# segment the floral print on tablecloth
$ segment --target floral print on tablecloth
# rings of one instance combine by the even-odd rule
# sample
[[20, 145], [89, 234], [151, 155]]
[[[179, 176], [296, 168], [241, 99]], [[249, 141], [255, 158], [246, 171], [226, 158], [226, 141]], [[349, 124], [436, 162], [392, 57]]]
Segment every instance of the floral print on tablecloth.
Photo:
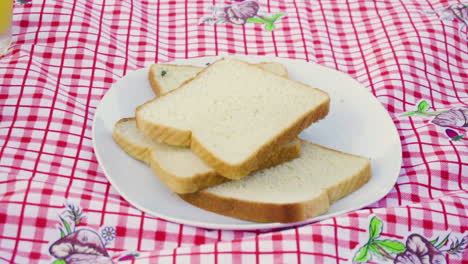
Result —
[[369, 237], [368, 242], [359, 247], [354, 256], [353, 262], [366, 262], [371, 260], [380, 263], [411, 264], [443, 264], [447, 263], [446, 256], [448, 254], [461, 257], [464, 250], [466, 249], [468, 236], [462, 236], [449, 233], [442, 238], [440, 237], [430, 240], [419, 234], [410, 234], [405, 241], [394, 240], [385, 238], [382, 238], [383, 223], [379, 218], [373, 217], [370, 222], [368, 231]]
[[224, 23], [228, 23], [236, 25], [243, 25], [247, 23], [256, 23], [263, 24], [266, 31], [273, 31], [276, 27], [275, 23], [286, 15], [282, 13], [270, 14], [263, 14], [259, 13], [260, 7], [258, 1], [254, 0], [247, 0], [245, 1], [236, 1], [228, 5], [214, 6], [209, 7], [208, 10], [213, 13], [209, 16], [205, 16], [200, 19], [200, 24], [207, 23], [215, 24]]
[[431, 123], [435, 125], [440, 127], [445, 128], [445, 133], [452, 141], [456, 141], [467, 140], [466, 131], [468, 127], [468, 106], [461, 106], [453, 107], [447, 110], [437, 111], [428, 111], [431, 107], [427, 101], [422, 100], [418, 105], [416, 110], [404, 113], [403, 116], [420, 116], [431, 119]]
[[101, 236], [95, 231], [89, 228], [76, 228], [82, 223], [82, 219], [86, 217], [80, 207], [67, 202], [65, 212], [60, 213], [58, 217], [60, 220], [60, 227], [58, 227], [60, 234], [60, 238], [51, 244], [49, 248], [49, 254], [57, 259], [51, 263], [56, 264], [84, 264], [88, 263], [101, 264], [112, 264], [116, 260], [121, 261], [132, 260], [140, 254], [136, 253], [126, 253], [111, 257], [106, 248], [115, 238], [115, 228], [107, 225], [100, 230]]
[[459, 30], [460, 35], [466, 40], [468, 40], [467, 36], [467, 32], [462, 32], [467, 28], [468, 22], [468, 2], [463, 3], [453, 3], [446, 7], [434, 10], [427, 11], [423, 11], [423, 13], [428, 14], [438, 14], [441, 20], [446, 21], [457, 21], [460, 23]]

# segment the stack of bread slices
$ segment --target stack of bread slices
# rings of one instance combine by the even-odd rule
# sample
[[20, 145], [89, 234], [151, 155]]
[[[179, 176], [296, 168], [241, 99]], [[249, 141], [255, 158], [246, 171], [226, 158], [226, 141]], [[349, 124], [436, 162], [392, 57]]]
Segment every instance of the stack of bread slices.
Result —
[[157, 97], [138, 107], [135, 117], [121, 119], [114, 126], [113, 137], [122, 149], [131, 156], [148, 164], [160, 180], [184, 200], [200, 208], [224, 215], [257, 222], [293, 222], [305, 220], [325, 213], [333, 202], [358, 189], [370, 179], [371, 171], [369, 159], [333, 150], [298, 138], [299, 132], [326, 117], [329, 111], [330, 99], [326, 92], [288, 78], [286, 68], [280, 63], [267, 63], [253, 64], [233, 58], [223, 58], [205, 67], [164, 64], [153, 64], [149, 71], [149, 81]]

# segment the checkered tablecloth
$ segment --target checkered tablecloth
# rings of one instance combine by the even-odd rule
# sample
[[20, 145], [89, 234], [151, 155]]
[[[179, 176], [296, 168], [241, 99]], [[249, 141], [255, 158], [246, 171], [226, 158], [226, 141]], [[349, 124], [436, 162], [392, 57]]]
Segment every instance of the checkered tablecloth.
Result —
[[[0, 60], [0, 263], [119, 263], [127, 260], [138, 263], [468, 263], [468, 159], [468, 2], [425, 0], [340, 1], [270, 0], [222, 2], [213, 0], [115, 1], [35, 1], [25, 4], [15, 3], [13, 21], [13, 41], [10, 52]], [[209, 230], [182, 225], [150, 216], [134, 208], [115, 191], [104, 175], [93, 152], [91, 133], [92, 120], [99, 101], [114, 82], [129, 72], [156, 62], [221, 54], [266, 55], [310, 61], [347, 73], [365, 86], [387, 109], [399, 132], [402, 144], [403, 165], [396, 185], [383, 199], [363, 209], [308, 225], [280, 230], [236, 231]], [[68, 240], [69, 250], [77, 252], [79, 244], [94, 250], [72, 256], [61, 253], [68, 249], [53, 247]], [[251, 14], [257, 4], [257, 16]]]

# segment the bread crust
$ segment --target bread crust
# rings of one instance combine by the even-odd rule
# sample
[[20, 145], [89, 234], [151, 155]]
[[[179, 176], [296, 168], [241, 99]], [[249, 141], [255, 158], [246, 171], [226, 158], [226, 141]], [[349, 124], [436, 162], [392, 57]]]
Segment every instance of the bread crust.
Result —
[[[191, 177], [181, 177], [165, 169], [158, 160], [157, 153], [153, 151], [150, 146], [143, 146], [133, 143], [119, 133], [118, 127], [121, 123], [135, 120], [135, 118], [123, 118], [115, 124], [113, 132], [113, 137], [117, 144], [132, 157], [144, 162], [150, 166], [154, 173], [165, 184], [173, 191], [180, 194], [191, 193], [226, 182], [228, 179], [220, 175], [214, 169], [205, 173], [195, 174]], [[299, 140], [296, 140], [291, 143], [282, 146], [279, 151], [271, 155], [269, 159], [265, 159], [258, 169], [268, 168], [299, 157], [301, 144]]]
[[[227, 197], [220, 196], [212, 193], [207, 190], [203, 190], [197, 193], [178, 195], [184, 200], [200, 208], [216, 213], [228, 216], [256, 222], [276, 222], [285, 223], [303, 221], [321, 215], [327, 211], [332, 203], [341, 198], [355, 191], [367, 183], [371, 176], [371, 169], [370, 162], [368, 162], [359, 172], [343, 181], [336, 184], [326, 189], [320, 194], [308, 200], [295, 203], [286, 203], [282, 204], [276, 203], [269, 203], [243, 200]], [[359, 157], [358, 156], [334, 150], [333, 151], [347, 155]], [[314, 144], [303, 140], [301, 141], [310, 144]], [[320, 147], [331, 150], [331, 149], [320, 146]]]
[[159, 82], [156, 77], [157, 76], [156, 71], [158, 64], [154, 64], [150, 66], [150, 70], [148, 72], [148, 78], [152, 89], [154, 93], [158, 96], [160, 96], [164, 94], [161, 86]]
[[123, 135], [119, 133], [118, 127], [123, 123], [134, 120], [134, 118], [121, 118], [114, 126], [114, 127], [112, 135], [115, 142], [128, 154], [132, 157], [143, 162], [147, 164], [149, 164], [151, 159], [151, 150], [149, 147], [145, 147], [129, 142]]
[[[229, 180], [213, 170], [205, 173], [197, 174], [191, 177], [180, 177], [163, 168], [160, 163], [155, 152], [150, 152], [150, 160], [149, 164], [154, 173], [171, 189], [175, 192], [181, 194], [191, 193], [226, 182]], [[297, 140], [292, 144], [284, 146], [269, 159], [264, 160], [258, 169], [263, 169], [272, 167], [299, 157], [300, 153], [300, 142]]]
[[[140, 109], [146, 105], [158, 99], [158, 98], [149, 101], [142, 105], [138, 106], [136, 110], [137, 126], [144, 134], [161, 142], [168, 144], [179, 146], [190, 146], [193, 152], [203, 160], [206, 164], [215, 169], [218, 173], [227, 178], [232, 179], [239, 179], [244, 177], [253, 171], [258, 169], [262, 159], [269, 158], [270, 154], [278, 151], [278, 147], [292, 140], [303, 130], [315, 122], [324, 118], [329, 113], [330, 99], [327, 93], [317, 89], [326, 96], [326, 100], [308, 112], [304, 114], [288, 127], [279, 132], [276, 136], [272, 138], [243, 161], [237, 164], [229, 164], [209, 151], [190, 131], [173, 128], [147, 121], [140, 114]], [[181, 87], [204, 73], [207, 69], [223, 59], [221, 59], [199, 72], [195, 77], [184, 82]], [[243, 63], [254, 66], [266, 72], [270, 72], [259, 67], [246, 62], [240, 61]], [[286, 77], [277, 75], [281, 78], [287, 79]]]
[[191, 146], [192, 151], [210, 166], [214, 168], [220, 174], [230, 179], [241, 179], [253, 171], [257, 170], [264, 159], [269, 157], [273, 153], [277, 152], [279, 147], [289, 141], [297, 137], [298, 134], [313, 123], [325, 117], [329, 110], [329, 102], [319, 105], [315, 111], [315, 109], [304, 115], [289, 127], [285, 129], [275, 137], [271, 139], [255, 152], [248, 157], [243, 163], [234, 164], [230, 164], [220, 159], [213, 154], [205, 147], [202, 144], [196, 137], [191, 137]]
[[[192, 139], [192, 132], [189, 130], [182, 130], [162, 125], [156, 124], [142, 120], [137, 117], [136, 122], [137, 126], [145, 135], [158, 141], [170, 145], [184, 147], [189, 147], [191, 143]], [[138, 107], [137, 109], [137, 115], [138, 117]]]
[[[284, 65], [280, 63], [276, 63], [277, 65], [277, 66], [281, 67], [284, 73], [282, 74], [277, 73], [272, 71], [274, 73], [280, 76], [286, 77], [286, 78], [288, 77], [288, 73], [287, 69]], [[253, 65], [257, 66], [263, 69], [264, 70], [266, 70], [267, 69], [263, 68], [263, 65], [267, 64], [271, 64], [273, 62], [259, 62], [261, 63], [253, 64]]]
[[[179, 177], [171, 172], [164, 169], [158, 161], [157, 157], [153, 157], [152, 160], [149, 164], [155, 175], [159, 177], [159, 179], [173, 191], [176, 193], [181, 194], [192, 193], [213, 186], [226, 182], [228, 179], [217, 174], [214, 170], [204, 173], [196, 174], [191, 177]], [[153, 156], [156, 153], [152, 152]]]
[[[156, 96], [162, 96], [166, 94], [166, 93], [157, 78], [158, 74], [158, 72], [157, 68], [164, 65], [164, 66], [175, 67], [187, 67], [194, 68], [202, 70], [204, 67], [195, 66], [189, 65], [165, 64], [160, 64], [154, 63], [156, 64], [151, 65], [149, 70], [148, 73], [148, 79], [150, 83], [152, 89]], [[286, 77], [288, 76], [286, 67], [283, 64], [277, 63], [277, 67], [281, 67], [284, 73], [285, 74], [278, 74], [278, 75]], [[262, 66], [267, 64], [271, 64], [271, 62], [262, 62], [254, 65], [261, 67], [262, 69]]]
[[162, 96], [168, 93], [166, 92], [165, 92], [157, 78], [158, 71], [157, 68], [161, 66], [176, 67], [181, 67], [179, 66], [194, 68], [202, 70], [204, 68], [202, 67], [187, 65], [167, 64], [156, 64], [158, 63], [151, 65], [149, 70], [148, 73], [148, 79], [150, 83], [152, 89], [154, 93], [158, 96]]
[[206, 210], [216, 213], [245, 220], [257, 222], [274, 222], [287, 223], [300, 221], [322, 214], [328, 210], [328, 198], [326, 194], [319, 195], [308, 201], [301, 203], [288, 203], [280, 204], [248, 201], [219, 196], [208, 192], [202, 191], [197, 193], [185, 194], [178, 194], [182, 199], [191, 204]]

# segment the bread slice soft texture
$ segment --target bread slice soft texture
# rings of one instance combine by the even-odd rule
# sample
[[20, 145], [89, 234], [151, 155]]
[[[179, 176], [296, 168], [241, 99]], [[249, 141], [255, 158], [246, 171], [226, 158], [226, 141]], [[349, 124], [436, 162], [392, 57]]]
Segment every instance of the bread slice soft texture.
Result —
[[329, 209], [330, 204], [358, 189], [370, 179], [371, 169], [369, 159], [333, 150], [301, 140], [301, 157], [271, 168], [256, 172], [238, 181], [231, 181], [191, 194], [178, 195], [184, 200], [200, 208], [228, 216], [258, 222], [293, 222], [302, 221], [325, 213]]
[[[190, 148], [175, 147], [160, 143], [143, 135], [136, 127], [136, 123], [134, 118], [125, 118], [120, 120], [115, 124], [113, 132], [113, 137], [120, 147], [131, 156], [148, 164], [154, 172], [161, 180], [165, 184], [173, 191], [181, 194], [190, 193], [225, 182], [227, 178], [221, 176], [208, 166], [204, 162], [191, 152]], [[261, 164], [261, 168], [268, 168], [293, 159], [298, 157], [300, 153], [300, 144], [299, 140], [294, 140], [288, 144], [284, 145], [275, 155]]]
[[[177, 88], [185, 82], [190, 79], [194, 77], [201, 71], [206, 67], [201, 67], [185, 65], [167, 64], [153, 64], [150, 68], [148, 74], [148, 78], [150, 82], [152, 88], [155, 94], [159, 96], [163, 95]], [[259, 67], [285, 77], [288, 75], [287, 70], [285, 66], [279, 63], [271, 62], [262, 62], [264, 63], [255, 64]]]
[[144, 134], [161, 142], [179, 146], [190, 146], [192, 151], [222, 176], [232, 179], [239, 179], [258, 169], [264, 160], [276, 152], [284, 144], [294, 139], [305, 128], [328, 115], [330, 100], [328, 94], [320, 90], [275, 74], [248, 63], [235, 59], [221, 59], [204, 69], [191, 80], [166, 95], [150, 101], [138, 107], [136, 112], [137, 126]]

